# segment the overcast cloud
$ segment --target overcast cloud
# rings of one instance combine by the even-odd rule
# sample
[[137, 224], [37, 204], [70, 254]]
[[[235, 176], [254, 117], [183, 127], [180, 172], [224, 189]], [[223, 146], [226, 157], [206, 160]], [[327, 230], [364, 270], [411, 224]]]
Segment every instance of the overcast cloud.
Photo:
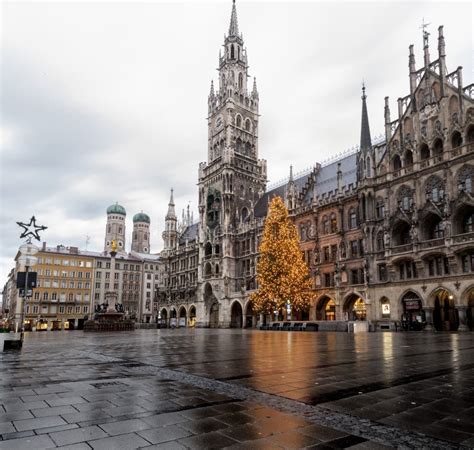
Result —
[[[110, 2], [2, 3], [0, 165], [0, 286], [4, 283], [19, 244], [17, 220], [27, 220], [34, 213], [40, 223], [49, 227], [42, 237], [51, 245], [63, 244], [85, 247], [86, 234], [91, 237], [88, 249], [102, 251], [107, 207], [118, 200], [127, 210], [127, 248], [130, 244], [133, 214], [142, 210], [151, 216], [151, 252], [159, 252], [170, 187], [174, 187], [178, 212], [189, 203], [197, 218], [197, 165], [207, 157], [207, 98], [211, 79], [215, 80], [219, 49], [230, 22], [231, 0], [210, 3]], [[396, 115], [396, 99], [408, 93], [408, 45], [414, 43], [418, 68], [422, 63], [421, 20], [430, 22], [432, 60], [437, 58], [437, 25], [445, 24], [448, 71], [464, 65], [464, 84], [473, 83], [472, 2], [454, 3], [377, 2], [281, 3], [237, 1], [238, 21], [248, 52], [251, 76], [256, 76], [260, 97], [260, 157], [267, 159], [269, 179], [274, 182], [286, 176], [291, 163], [297, 172], [359, 143], [361, 79], [366, 81], [370, 124], [373, 137], [383, 131], [383, 97], [390, 95], [392, 111]]]

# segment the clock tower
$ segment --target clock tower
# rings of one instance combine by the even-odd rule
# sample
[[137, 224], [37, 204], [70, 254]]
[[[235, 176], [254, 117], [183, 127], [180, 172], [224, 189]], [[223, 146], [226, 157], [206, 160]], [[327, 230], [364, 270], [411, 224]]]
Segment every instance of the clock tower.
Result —
[[219, 77], [217, 89], [212, 81], [208, 102], [208, 161], [200, 164], [199, 172], [200, 249], [201, 293], [204, 303], [205, 326], [228, 326], [229, 309], [234, 293], [240, 292], [238, 257], [234, 249], [235, 237], [253, 218], [253, 209], [256, 202], [265, 191], [266, 183], [266, 161], [258, 158], [258, 144], [259, 98], [255, 78], [249, 84], [247, 52], [242, 36], [239, 32], [235, 0], [234, 0], [228, 34], [225, 38], [223, 48], [219, 55], [218, 73]]

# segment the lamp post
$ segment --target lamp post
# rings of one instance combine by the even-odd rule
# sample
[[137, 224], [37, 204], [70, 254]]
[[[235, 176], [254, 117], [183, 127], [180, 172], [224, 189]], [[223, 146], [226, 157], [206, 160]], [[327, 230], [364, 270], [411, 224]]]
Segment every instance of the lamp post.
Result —
[[20, 338], [21, 344], [24, 340], [25, 322], [24, 318], [25, 314], [25, 308], [26, 302], [29, 296], [29, 288], [28, 279], [29, 269], [37, 264], [38, 259], [35, 255], [39, 252], [39, 248], [30, 242], [25, 243], [19, 249], [21, 255], [18, 259], [20, 266], [25, 266], [25, 277], [24, 294], [22, 298], [20, 321], [21, 330], [20, 333]]

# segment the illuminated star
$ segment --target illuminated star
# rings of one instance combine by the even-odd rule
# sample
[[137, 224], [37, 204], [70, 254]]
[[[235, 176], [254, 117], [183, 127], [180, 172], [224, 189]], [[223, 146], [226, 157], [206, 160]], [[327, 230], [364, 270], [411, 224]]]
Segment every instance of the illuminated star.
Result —
[[30, 220], [29, 224], [21, 222], [15, 222], [24, 230], [20, 236], [20, 239], [27, 238], [28, 238], [30, 241], [32, 237], [39, 241], [40, 241], [39, 231], [41, 231], [47, 229], [47, 227], [46, 226], [42, 226], [36, 225], [36, 220], [34, 216], [32, 216]]

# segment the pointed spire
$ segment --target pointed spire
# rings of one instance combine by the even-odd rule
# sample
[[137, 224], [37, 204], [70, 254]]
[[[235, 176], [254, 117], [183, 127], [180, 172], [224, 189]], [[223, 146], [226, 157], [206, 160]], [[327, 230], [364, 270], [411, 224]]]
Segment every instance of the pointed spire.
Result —
[[211, 80], [210, 96], [211, 97], [213, 97], [215, 93], [214, 92], [214, 87], [213, 80]]
[[369, 124], [367, 108], [366, 102], [365, 85], [363, 81], [362, 86], [362, 111], [361, 126], [360, 149], [362, 151], [371, 149], [371, 138]]
[[293, 178], [293, 168], [291, 164], [290, 166], [290, 172], [289, 181], [290, 183], [294, 181]]
[[257, 98], [258, 98], [258, 92], [257, 88], [256, 77], [254, 77], [253, 83], [252, 96], [253, 96]]
[[171, 193], [169, 202], [168, 207], [168, 211], [166, 217], [166, 219], [176, 219], [175, 207], [173, 195], [173, 188], [171, 188]]
[[229, 37], [233, 36], [238, 37], [239, 35], [238, 27], [237, 14], [236, 9], [235, 0], [233, 0], [233, 4], [232, 8], [231, 19], [229, 29]]

